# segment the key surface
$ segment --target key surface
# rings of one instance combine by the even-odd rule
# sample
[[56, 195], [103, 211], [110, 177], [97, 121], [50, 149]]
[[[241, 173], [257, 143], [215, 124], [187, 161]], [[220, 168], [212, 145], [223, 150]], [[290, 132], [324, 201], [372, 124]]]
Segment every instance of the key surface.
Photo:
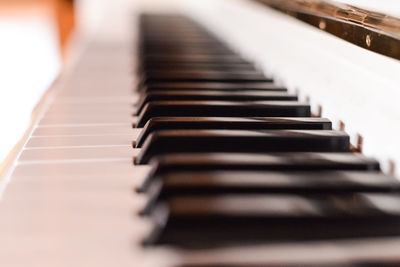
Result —
[[[197, 39], [182, 38], [174, 40], [169, 40], [162, 38], [154, 37], [142, 42], [143, 45], [160, 44], [161, 42], [168, 46], [172, 46], [178, 43], [182, 45], [190, 46], [197, 45], [206, 47], [219, 46], [225, 45], [220, 41], [215, 39], [205, 38], [195, 38]], [[211, 62], [224, 61], [229, 62], [234, 64], [243, 62], [247, 62], [241, 58], [237, 56], [235, 57], [221, 57], [216, 60], [211, 59], [213, 58], [195, 57], [182, 57], [180, 58], [194, 60], [202, 62], [203, 61], [211, 60]], [[160, 58], [153, 58], [148, 60], [159, 62], [169, 62], [173, 59], [167, 56]]]
[[[239, 64], [244, 63], [248, 63], [247, 61], [236, 55], [222, 55], [214, 56], [208, 55], [210, 56], [204, 55], [172, 55], [168, 55], [156, 56], [152, 56], [150, 55], [142, 59], [144, 62], [163, 63], [168, 63], [172, 65], [176, 62], [202, 63], [227, 62], [226, 63], [234, 64], [239, 63]], [[192, 42], [195, 40], [187, 40], [187, 42]], [[208, 42], [211, 40], [206, 40], [203, 42]]]
[[183, 46], [177, 43], [173, 46], [168, 47], [163, 45], [151, 44], [146, 45], [140, 48], [142, 52], [141, 58], [144, 62], [149, 58], [153, 58], [162, 57], [166, 55], [173, 58], [177, 58], [190, 56], [190, 57], [194, 55], [199, 56], [203, 56], [210, 57], [214, 56], [221, 57], [236, 57], [236, 55], [233, 51], [226, 48], [227, 47], [215, 46], [203, 46], [205, 47], [197, 46], [198, 47], [193, 46], [189, 47], [187, 46]]
[[396, 194], [364, 193], [355, 193], [346, 195], [325, 194], [318, 196], [305, 196], [289, 194], [242, 195], [173, 197], [159, 203], [151, 213], [151, 218], [155, 219], [156, 224], [152, 233], [144, 243], [148, 244], [166, 244], [180, 246], [187, 248], [197, 248], [237, 244], [263, 244], [286, 241], [334, 240], [352, 238], [364, 238], [400, 235], [400, 196]]
[[158, 70], [154, 69], [149, 69], [142, 74], [142, 76], [147, 77], [158, 79], [182, 79], [180, 78], [186, 79], [190, 79], [193, 77], [212, 77], [223, 76], [230, 77], [233, 79], [265, 79], [265, 76], [259, 71], [254, 69], [252, 70], [238, 69], [240, 70], [230, 69], [221, 69], [217, 70], [209, 69], [186, 69], [174, 70], [172, 66], [167, 69]]
[[315, 171], [311, 170], [307, 171], [243, 171], [236, 170], [232, 171], [204, 171], [200, 172], [192, 171], [176, 171], [165, 174], [157, 175], [149, 186], [149, 200], [143, 212], [144, 214], [148, 214], [154, 207], [159, 202], [172, 197], [183, 196], [210, 196], [231, 195], [254, 194], [282, 194], [319, 195], [333, 193], [338, 194], [364, 192], [377, 193], [397, 193], [400, 189], [400, 183], [393, 177], [385, 175], [379, 172], [347, 171], [341, 171], [323, 170]]
[[178, 71], [178, 72], [187, 70], [194, 71], [202, 71], [209, 70], [213, 71], [230, 72], [234, 72], [232, 71], [239, 72], [247, 72], [255, 70], [254, 66], [250, 65], [235, 65], [227, 64], [209, 65], [200, 64], [192, 65], [194, 64], [183, 65], [185, 64], [177, 65], [154, 65], [148, 64], [146, 65], [142, 65], [139, 69], [138, 74], [142, 74], [152, 70], [161, 71], [167, 70]]
[[169, 130], [192, 129], [218, 129], [241, 130], [272, 129], [303, 129], [326, 130], [331, 130], [332, 128], [331, 122], [327, 119], [321, 118], [289, 118], [267, 117], [250, 118], [220, 117], [156, 117], [158, 118], [153, 118], [148, 121], [142, 130], [136, 141], [136, 147], [141, 147], [148, 136], [153, 132], [159, 130]]
[[204, 171], [200, 172], [186, 171], [181, 172], [177, 171], [162, 175], [156, 176], [149, 185], [148, 193], [149, 197], [148, 201], [141, 215], [149, 214], [158, 203], [172, 197], [185, 196], [211, 196], [253, 194], [297, 194], [302, 195], [339, 194], [363, 192], [366, 193], [398, 193], [400, 188], [400, 183], [393, 177], [385, 175], [379, 172], [339, 171], [293, 171], [289, 172], [285, 171], [234, 171]]
[[[217, 46], [209, 47], [203, 47], [199, 46], [195, 47], [189, 47], [176, 44], [177, 45], [167, 47], [163, 46], [155, 45], [148, 45], [141, 48], [142, 54], [143, 55], [142, 60], [145, 61], [148, 56], [154, 57], [161, 56], [166, 54], [170, 56], [191, 55], [199, 55], [214, 56], [212, 55], [221, 56], [230, 56], [235, 55], [234, 52], [224, 47]], [[234, 65], [236, 64], [231, 64]]]
[[139, 114], [136, 127], [140, 128], [144, 126], [149, 119], [157, 117], [170, 117], [174, 116], [185, 117], [205, 117], [209, 116], [218, 117], [311, 117], [310, 105], [294, 101], [252, 101], [248, 102], [244, 101], [154, 101], [146, 104], [141, 113]]
[[247, 63], [233, 64], [222, 62], [210, 62], [199, 63], [183, 62], [176, 62], [172, 65], [168, 63], [145, 62], [139, 66], [141, 71], [148, 70], [163, 70], [167, 69], [176, 70], [182, 69], [183, 70], [237, 70], [235, 71], [244, 70], [255, 70], [255, 67], [251, 64]]
[[243, 130], [163, 130], [152, 133], [144, 144], [136, 160], [136, 164], [146, 164], [154, 157], [168, 153], [197, 152], [264, 152], [349, 152], [349, 137], [346, 133], [338, 131], [320, 130], [255, 130], [251, 131]]
[[165, 82], [155, 83], [137, 88], [140, 91], [148, 92], [152, 91], [173, 90], [195, 90], [202, 91], [200, 90], [212, 91], [226, 91], [230, 92], [241, 91], [251, 91], [256, 90], [265, 91], [269, 91], [286, 92], [288, 89], [281, 87], [277, 86], [270, 82], [262, 83], [215, 83], [217, 82], [210, 83], [204, 83], [188, 82], [184, 83]]
[[186, 171], [193, 171], [197, 172], [210, 171], [231, 171], [235, 170], [272, 171], [287, 171], [330, 170], [347, 170], [370, 171], [379, 171], [380, 167], [379, 162], [374, 159], [366, 157], [357, 153], [307, 153], [299, 152], [293, 153], [288, 152], [284, 153], [196, 153], [198, 154], [188, 153], [168, 154], [155, 158], [151, 160], [152, 170], [139, 189], [139, 191], [146, 191], [148, 187], [155, 177], [171, 172]]
[[162, 90], [158, 91], [154, 91], [146, 93], [138, 102], [138, 114], [148, 102], [155, 101], [214, 101], [272, 101], [276, 100], [285, 101], [297, 101], [298, 99], [296, 95], [286, 93], [278, 92], [252, 91], [233, 92], [215, 91], [187, 91], [179, 90], [175, 91], [169, 90]]
[[222, 71], [201, 71], [191, 72], [187, 71], [183, 72], [164, 72], [160, 71], [156, 72], [147, 73], [141, 77], [141, 83], [145, 84], [156, 82], [230, 82], [240, 83], [263, 82], [272, 82], [272, 79], [266, 78], [263, 74], [255, 73], [228, 72]]

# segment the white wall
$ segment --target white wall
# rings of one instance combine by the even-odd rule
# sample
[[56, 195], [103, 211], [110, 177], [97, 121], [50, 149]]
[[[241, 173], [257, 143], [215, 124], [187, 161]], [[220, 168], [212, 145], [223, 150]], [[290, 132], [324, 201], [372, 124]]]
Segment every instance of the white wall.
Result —
[[26, 129], [29, 125], [32, 111], [45, 91], [55, 78], [59, 71], [60, 67], [60, 59], [58, 47], [58, 42], [56, 29], [53, 24], [52, 17], [47, 13], [35, 13], [27, 16], [19, 17], [12, 16], [8, 17], [0, 17], [0, 164], [23, 135]]

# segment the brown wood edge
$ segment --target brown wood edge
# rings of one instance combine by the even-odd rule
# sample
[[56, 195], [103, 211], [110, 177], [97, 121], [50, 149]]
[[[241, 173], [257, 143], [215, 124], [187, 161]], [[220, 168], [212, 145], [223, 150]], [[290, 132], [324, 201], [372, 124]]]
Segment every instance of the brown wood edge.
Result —
[[329, 1], [303, 0], [252, 0], [270, 7], [300, 20], [319, 29], [365, 49], [399, 60], [400, 60], [400, 19], [385, 14], [369, 11], [352, 6]]

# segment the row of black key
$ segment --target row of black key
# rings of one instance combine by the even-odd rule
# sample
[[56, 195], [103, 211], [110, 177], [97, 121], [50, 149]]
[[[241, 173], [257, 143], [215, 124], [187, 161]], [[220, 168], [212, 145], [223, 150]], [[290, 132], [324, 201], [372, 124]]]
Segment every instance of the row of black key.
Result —
[[343, 132], [333, 131], [330, 120], [319, 118], [312, 118], [309, 104], [298, 102], [297, 96], [276, 85], [253, 66], [196, 24], [181, 16], [142, 16], [141, 70], [141, 82], [137, 90], [143, 95], [137, 104], [138, 118], [135, 126], [143, 129], [134, 146], [142, 149], [135, 160], [135, 164], [150, 164], [153, 170], [137, 190], [148, 195], [149, 200], [141, 215], [154, 218], [155, 226], [153, 233], [146, 239], [145, 244], [164, 244], [187, 247], [203, 247], [288, 241], [354, 238], [366, 238], [400, 234], [400, 185], [394, 178], [382, 175], [378, 161], [350, 152], [349, 137]]

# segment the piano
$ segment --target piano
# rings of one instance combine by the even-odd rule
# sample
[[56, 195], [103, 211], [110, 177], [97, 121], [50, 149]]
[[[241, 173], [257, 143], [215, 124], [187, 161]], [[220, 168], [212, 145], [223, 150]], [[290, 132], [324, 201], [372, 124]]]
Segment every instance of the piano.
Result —
[[0, 264], [7, 267], [80, 266], [210, 267], [279, 266], [400, 266], [400, 184], [395, 166], [400, 160], [398, 130], [398, 84], [400, 78], [398, 20], [394, 15], [378, 13], [340, 3], [326, 1], [224, 0], [189, 1], [164, 3], [154, 9], [152, 5], [132, 3], [111, 9], [95, 35], [88, 36], [76, 49], [75, 57], [42, 99], [21, 146], [14, 150], [11, 161], [2, 172], [0, 212]]

